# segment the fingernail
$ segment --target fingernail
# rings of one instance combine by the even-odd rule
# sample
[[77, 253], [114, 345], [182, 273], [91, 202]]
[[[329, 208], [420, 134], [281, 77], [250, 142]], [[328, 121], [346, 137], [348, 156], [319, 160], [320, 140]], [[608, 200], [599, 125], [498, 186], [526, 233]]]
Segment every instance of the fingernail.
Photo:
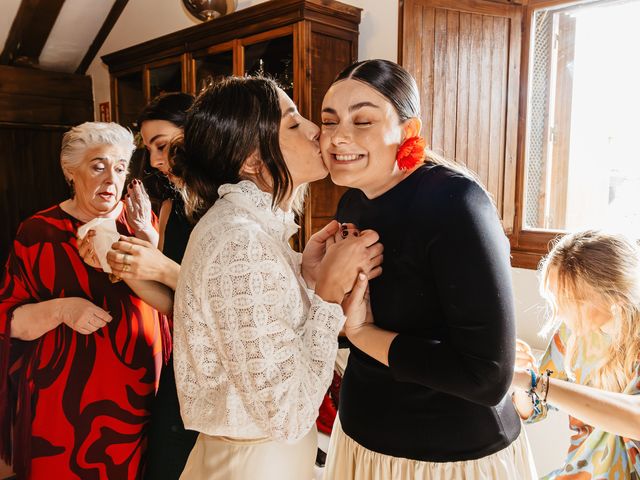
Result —
[[367, 277], [366, 276], [364, 273], [360, 273], [358, 274], [358, 278], [361, 282], [362, 281], [366, 280]]
[[359, 236], [359, 232], [355, 231], [354, 230], [353, 234], [356, 238], [357, 237]]
[[345, 238], [348, 236], [348, 232], [347, 230], [343, 230], [341, 233], [342, 237]]

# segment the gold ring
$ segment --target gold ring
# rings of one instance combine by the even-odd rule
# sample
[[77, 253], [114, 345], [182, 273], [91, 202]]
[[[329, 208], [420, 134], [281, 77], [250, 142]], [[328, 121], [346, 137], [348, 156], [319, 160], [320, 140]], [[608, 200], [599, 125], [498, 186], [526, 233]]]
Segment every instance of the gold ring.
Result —
[[129, 269], [129, 264], [124, 264], [122, 270], [122, 272], [127, 272]]

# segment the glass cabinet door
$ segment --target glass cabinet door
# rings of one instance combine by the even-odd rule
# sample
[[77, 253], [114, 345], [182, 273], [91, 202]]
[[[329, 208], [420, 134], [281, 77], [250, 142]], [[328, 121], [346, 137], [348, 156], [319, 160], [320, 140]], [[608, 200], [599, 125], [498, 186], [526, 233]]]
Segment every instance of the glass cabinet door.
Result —
[[178, 92], [182, 91], [182, 67], [181, 63], [172, 63], [155, 67], [149, 66], [149, 77], [150, 99], [154, 98], [161, 93], [174, 92]]
[[136, 120], [140, 112], [146, 103], [143, 84], [143, 71], [137, 71], [130, 73], [121, 75], [116, 78], [117, 92], [117, 121], [124, 126], [133, 127]]
[[293, 75], [293, 35], [282, 36], [253, 44], [245, 45], [244, 50], [244, 71], [246, 75], [266, 75], [276, 80], [282, 89], [293, 99], [294, 76]]
[[194, 58], [193, 62], [195, 73], [195, 93], [196, 95], [207, 87], [220, 79], [233, 74], [233, 51], [229, 50], [216, 53], [209, 53]]

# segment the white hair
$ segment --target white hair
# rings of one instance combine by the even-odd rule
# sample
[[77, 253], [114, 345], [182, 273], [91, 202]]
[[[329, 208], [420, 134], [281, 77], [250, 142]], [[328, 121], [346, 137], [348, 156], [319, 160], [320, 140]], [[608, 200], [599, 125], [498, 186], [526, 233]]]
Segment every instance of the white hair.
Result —
[[70, 173], [82, 162], [84, 153], [89, 148], [101, 145], [109, 145], [116, 146], [123, 149], [127, 154], [127, 161], [128, 163], [135, 148], [133, 133], [129, 130], [116, 123], [92, 122], [86, 122], [72, 128], [64, 134], [61, 147], [60, 162], [66, 180], [70, 183]]

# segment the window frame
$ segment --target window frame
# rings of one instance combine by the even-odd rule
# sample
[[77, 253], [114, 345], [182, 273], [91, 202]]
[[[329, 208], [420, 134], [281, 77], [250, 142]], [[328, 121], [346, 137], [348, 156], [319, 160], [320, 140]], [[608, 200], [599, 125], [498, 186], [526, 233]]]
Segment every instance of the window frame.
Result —
[[527, 227], [524, 223], [526, 165], [527, 151], [527, 136], [529, 85], [529, 73], [532, 49], [532, 31], [535, 11], [546, 8], [561, 6], [568, 7], [586, 3], [585, 0], [572, 1], [562, 0], [531, 0], [527, 5], [523, 5], [522, 46], [521, 54], [520, 89], [518, 136], [518, 145], [516, 157], [516, 184], [514, 229], [509, 238], [511, 246], [512, 266], [519, 268], [536, 269], [542, 259], [549, 251], [554, 241], [568, 232], [564, 230], [535, 228]]

